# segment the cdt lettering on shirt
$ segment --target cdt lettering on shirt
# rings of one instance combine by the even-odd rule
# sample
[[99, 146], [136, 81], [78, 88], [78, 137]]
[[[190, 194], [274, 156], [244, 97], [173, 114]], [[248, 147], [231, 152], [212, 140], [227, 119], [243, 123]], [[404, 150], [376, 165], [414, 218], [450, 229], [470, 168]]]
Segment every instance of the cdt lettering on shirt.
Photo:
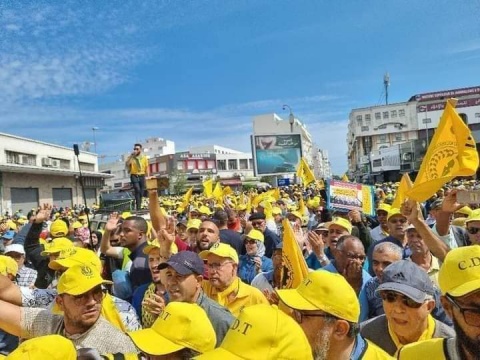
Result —
[[459, 269], [461, 270], [465, 270], [468, 268], [480, 266], [480, 257], [473, 257], [466, 261], [460, 261], [458, 265]]
[[312, 282], [313, 281], [309, 279], [305, 279], [304, 284], [305, 286], [309, 286]]
[[235, 330], [243, 335], [247, 335], [247, 333], [252, 327], [252, 325], [246, 322], [235, 319], [230, 328], [231, 330]]

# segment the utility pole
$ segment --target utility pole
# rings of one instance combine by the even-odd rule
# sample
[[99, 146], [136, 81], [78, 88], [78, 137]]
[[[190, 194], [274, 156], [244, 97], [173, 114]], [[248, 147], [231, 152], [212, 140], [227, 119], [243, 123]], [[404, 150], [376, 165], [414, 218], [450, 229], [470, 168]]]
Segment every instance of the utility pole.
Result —
[[385, 105], [388, 105], [388, 89], [390, 85], [390, 77], [388, 72], [386, 72], [384, 76], [384, 80], [385, 94]]

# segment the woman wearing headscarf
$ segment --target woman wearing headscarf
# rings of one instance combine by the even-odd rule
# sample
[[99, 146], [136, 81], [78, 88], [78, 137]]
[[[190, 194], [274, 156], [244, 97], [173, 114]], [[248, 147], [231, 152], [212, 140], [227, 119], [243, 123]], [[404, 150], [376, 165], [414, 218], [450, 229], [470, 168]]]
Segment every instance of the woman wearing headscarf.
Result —
[[267, 272], [273, 270], [273, 264], [271, 259], [265, 256], [264, 236], [262, 232], [252, 229], [246, 236], [244, 242], [245, 242], [246, 254], [239, 257], [238, 275], [243, 282], [250, 284], [254, 277], [261, 272]]

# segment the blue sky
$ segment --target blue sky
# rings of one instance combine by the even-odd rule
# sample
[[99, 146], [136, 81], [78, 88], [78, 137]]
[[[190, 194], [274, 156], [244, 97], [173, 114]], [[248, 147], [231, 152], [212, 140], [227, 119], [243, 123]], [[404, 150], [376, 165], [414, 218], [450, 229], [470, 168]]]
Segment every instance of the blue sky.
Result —
[[276, 112], [287, 119], [288, 113], [282, 110], [282, 104], [289, 104], [298, 118], [306, 124], [318, 146], [329, 151], [334, 173], [341, 174], [346, 170], [346, 137], [348, 116], [352, 108], [381, 104], [383, 74], [388, 71], [391, 77], [390, 102], [404, 101], [417, 93], [480, 85], [480, 1], [409, 0], [273, 1], [254, 0], [50, 1], [6, 1], [0, 1], [0, 117], [1, 131], [67, 146], [93, 140], [92, 126], [96, 126], [97, 152], [104, 155], [116, 155], [130, 150], [134, 142], [150, 136], [164, 137], [175, 141], [177, 150], [185, 150], [190, 146], [214, 143], [246, 151], [250, 149], [249, 139], [254, 115]]

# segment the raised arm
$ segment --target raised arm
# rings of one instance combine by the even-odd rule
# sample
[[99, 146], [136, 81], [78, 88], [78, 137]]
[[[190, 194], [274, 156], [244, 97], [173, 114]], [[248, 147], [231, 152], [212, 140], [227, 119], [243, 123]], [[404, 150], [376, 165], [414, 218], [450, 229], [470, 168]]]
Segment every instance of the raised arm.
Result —
[[0, 300], [16, 305], [21, 306], [22, 304], [22, 296], [20, 288], [16, 285], [7, 277], [3, 275], [0, 275]]
[[105, 230], [101, 240], [100, 247], [100, 252], [105, 255], [110, 257], [117, 258], [119, 257], [115, 247], [111, 246], [110, 242], [111, 232], [116, 231], [119, 225], [120, 227], [119, 221], [119, 217], [118, 213], [114, 212], [115, 213], [110, 214], [109, 218], [105, 226]]
[[16, 305], [11, 304], [11, 303], [0, 300], [0, 328], [5, 331], [13, 335], [17, 336], [21, 336], [21, 307]]

